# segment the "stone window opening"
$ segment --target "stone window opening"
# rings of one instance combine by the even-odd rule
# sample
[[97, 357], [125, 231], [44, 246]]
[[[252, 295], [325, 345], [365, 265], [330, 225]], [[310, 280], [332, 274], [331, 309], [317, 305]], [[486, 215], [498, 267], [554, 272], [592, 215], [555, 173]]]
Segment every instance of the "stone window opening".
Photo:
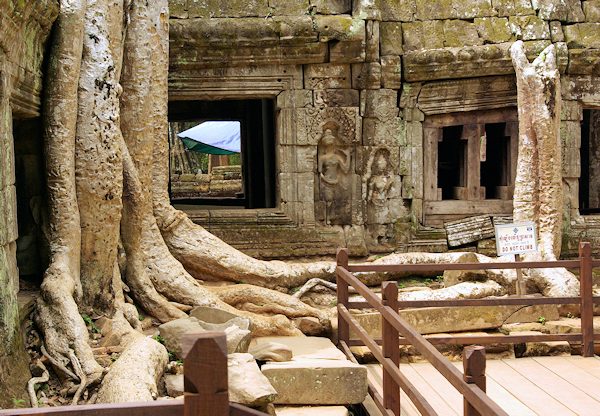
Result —
[[506, 135], [506, 123], [489, 123], [485, 124], [461, 125], [442, 127], [437, 151], [438, 157], [437, 163], [438, 199], [444, 200], [495, 199], [510, 199], [512, 195], [511, 156], [511, 137]]
[[[182, 209], [215, 209], [219, 208], [244, 209], [273, 208], [276, 204], [274, 104], [273, 99], [250, 99], [252, 100], [174, 101], [169, 103], [169, 141], [170, 195], [173, 203]], [[202, 152], [190, 151], [177, 134], [206, 121], [239, 121], [240, 139], [240, 152], [226, 155], [211, 154], [212, 150], [200, 149]]]
[[489, 214], [507, 215], [512, 208], [518, 139], [518, 123], [516, 110], [512, 108], [503, 109], [432, 115], [427, 117], [423, 124], [424, 150], [423, 162], [424, 184], [423, 224], [429, 226], [442, 226], [444, 222], [455, 220], [474, 215]]
[[485, 195], [485, 199], [511, 199], [514, 190], [511, 172], [511, 167], [513, 162], [511, 159], [511, 136], [506, 134], [506, 123], [492, 123], [485, 125], [485, 135], [480, 141], [480, 152], [481, 156], [480, 173], [480, 186], [484, 189]]
[[441, 200], [456, 199], [463, 199], [461, 192], [465, 188], [466, 184], [467, 141], [462, 138], [463, 125], [444, 127], [442, 130], [442, 139], [438, 143], [438, 162], [437, 166], [438, 188], [441, 192]]
[[579, 182], [579, 207], [580, 213], [584, 215], [595, 214], [600, 214], [600, 110], [584, 109], [581, 125], [580, 168], [581, 167]]

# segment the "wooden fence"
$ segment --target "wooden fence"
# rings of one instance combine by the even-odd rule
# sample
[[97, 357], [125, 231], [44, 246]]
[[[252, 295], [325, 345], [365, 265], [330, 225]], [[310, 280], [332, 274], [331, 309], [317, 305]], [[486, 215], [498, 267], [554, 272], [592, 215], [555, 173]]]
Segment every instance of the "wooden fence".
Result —
[[36, 408], [0, 410], [0, 416], [34, 415], [69, 416], [269, 416], [264, 413], [241, 405], [229, 402], [228, 391], [227, 358], [227, 350], [225, 333], [220, 332], [190, 333], [184, 336], [183, 347], [185, 353], [184, 368], [184, 399], [165, 400], [150, 402], [105, 404]]
[[[439, 300], [419, 301], [398, 301], [398, 283], [389, 281], [382, 284], [381, 299], [355, 276], [352, 272], [427, 272], [451, 270], [474, 270], [515, 269], [515, 263], [410, 264], [404, 265], [349, 265], [347, 249], [339, 249], [337, 257], [338, 334], [340, 347], [350, 359], [354, 359], [349, 347], [359, 345], [367, 346], [383, 368], [383, 398], [372, 385], [368, 391], [383, 414], [400, 416], [400, 387], [424, 416], [437, 414], [428, 402], [401, 372], [399, 368], [400, 353], [399, 346], [410, 344], [442, 374], [464, 397], [465, 415], [508, 415], [485, 394], [485, 351], [483, 347], [465, 348], [463, 359], [465, 370], [464, 375], [455, 367], [432, 344], [469, 344], [516, 343], [546, 341], [567, 341], [581, 344], [583, 357], [594, 356], [594, 340], [600, 340], [600, 334], [594, 334], [593, 323], [593, 305], [600, 302], [600, 297], [594, 297], [592, 290], [592, 268], [600, 265], [600, 261], [592, 259], [590, 243], [580, 243], [579, 259], [537, 262], [522, 262], [517, 265], [522, 269], [561, 268], [580, 269], [580, 297], [516, 297], [485, 299]], [[399, 309], [413, 307], [433, 307], [521, 305], [527, 306], [540, 304], [579, 305], [581, 317], [581, 332], [565, 334], [479, 336], [440, 336], [425, 338], [407, 323], [398, 313]], [[382, 315], [382, 339], [373, 339], [348, 310], [373, 308]], [[367, 301], [363, 302], [349, 302], [349, 287], [353, 288]], [[350, 328], [355, 332], [360, 340], [350, 340]]]

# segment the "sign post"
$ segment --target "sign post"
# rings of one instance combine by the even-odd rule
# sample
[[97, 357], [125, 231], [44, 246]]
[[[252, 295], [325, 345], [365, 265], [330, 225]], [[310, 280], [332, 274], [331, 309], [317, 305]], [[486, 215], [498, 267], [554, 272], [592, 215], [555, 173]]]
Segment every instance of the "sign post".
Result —
[[[521, 254], [537, 252], [537, 235], [535, 223], [531, 222], [526, 222], [522, 223], [516, 223], [495, 225], [495, 231], [497, 254], [498, 256], [514, 254], [516, 263], [521, 261]], [[516, 268], [517, 276], [517, 280], [516, 291], [519, 296], [526, 294], [525, 282], [523, 280], [522, 273], [520, 268]]]

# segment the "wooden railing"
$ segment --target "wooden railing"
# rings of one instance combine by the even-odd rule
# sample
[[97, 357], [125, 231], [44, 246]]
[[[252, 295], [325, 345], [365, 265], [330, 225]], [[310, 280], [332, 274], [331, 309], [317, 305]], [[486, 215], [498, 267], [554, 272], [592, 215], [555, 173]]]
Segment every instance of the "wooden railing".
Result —
[[[522, 269], [561, 268], [580, 269], [580, 297], [517, 297], [482, 299], [398, 301], [398, 282], [388, 281], [382, 284], [381, 299], [355, 276], [352, 272], [429, 272], [451, 270], [474, 270], [515, 269], [515, 263], [406, 264], [398, 265], [349, 265], [347, 249], [338, 249], [337, 260], [338, 338], [340, 347], [350, 359], [355, 360], [349, 346], [366, 345], [383, 368], [383, 397], [370, 385], [369, 392], [379, 409], [386, 415], [400, 416], [400, 387], [423, 415], [438, 415], [423, 396], [399, 370], [400, 352], [399, 345], [412, 345], [426, 359], [463, 395], [465, 404], [465, 415], [508, 415], [485, 394], [485, 350], [481, 347], [466, 348], [463, 359], [465, 370], [464, 375], [455, 367], [432, 344], [472, 344], [515, 343], [549, 341], [567, 341], [581, 344], [583, 357], [594, 356], [594, 340], [600, 340], [600, 334], [595, 335], [593, 327], [593, 305], [600, 302], [600, 297], [593, 297], [592, 286], [592, 268], [600, 265], [600, 261], [592, 259], [590, 243], [580, 243], [579, 259], [537, 262], [521, 262], [517, 265]], [[399, 309], [412, 307], [459, 306], [540, 305], [540, 304], [579, 305], [581, 317], [581, 333], [562, 334], [479, 336], [439, 336], [424, 338], [398, 314]], [[373, 339], [348, 310], [370, 308], [377, 310], [382, 315], [382, 339]], [[352, 287], [366, 302], [349, 302], [349, 287]], [[359, 340], [350, 340], [350, 328], [354, 331]]]
[[228, 391], [227, 358], [227, 350], [225, 333], [220, 332], [203, 332], [184, 335], [183, 350], [187, 351], [184, 362], [184, 399], [165, 400], [150, 402], [105, 404], [54, 407], [0, 410], [0, 416], [34, 415], [71, 416], [269, 416], [264, 413], [241, 405], [229, 402]]

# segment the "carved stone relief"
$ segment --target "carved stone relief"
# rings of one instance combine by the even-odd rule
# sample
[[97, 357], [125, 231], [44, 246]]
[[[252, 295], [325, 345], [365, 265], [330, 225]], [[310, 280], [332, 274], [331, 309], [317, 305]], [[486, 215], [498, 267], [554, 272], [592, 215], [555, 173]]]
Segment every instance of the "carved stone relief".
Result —
[[589, 151], [589, 172], [590, 176], [589, 193], [589, 204], [590, 208], [600, 208], [600, 111], [591, 111], [590, 124]]
[[311, 145], [318, 146], [324, 133], [323, 126], [328, 123], [334, 123], [338, 126], [337, 135], [342, 144], [347, 146], [361, 142], [361, 127], [358, 107], [327, 107], [323, 108], [303, 108], [297, 110], [297, 131], [296, 144], [301, 145]]
[[366, 172], [363, 178], [363, 193], [366, 197], [367, 207], [367, 222], [372, 238], [379, 243], [385, 243], [389, 238], [393, 236], [391, 224], [398, 218], [398, 211], [391, 208], [401, 202], [400, 198], [401, 188], [399, 177], [395, 174], [396, 168], [392, 161], [392, 154], [388, 148], [382, 147], [378, 147], [373, 150], [367, 163]]
[[322, 133], [318, 144], [317, 161], [318, 184], [319, 188], [317, 204], [321, 205], [317, 218], [329, 225], [348, 225], [352, 223], [352, 176], [351, 169], [353, 165], [352, 147], [347, 145], [340, 137], [340, 126], [334, 121], [327, 121], [321, 125]]

